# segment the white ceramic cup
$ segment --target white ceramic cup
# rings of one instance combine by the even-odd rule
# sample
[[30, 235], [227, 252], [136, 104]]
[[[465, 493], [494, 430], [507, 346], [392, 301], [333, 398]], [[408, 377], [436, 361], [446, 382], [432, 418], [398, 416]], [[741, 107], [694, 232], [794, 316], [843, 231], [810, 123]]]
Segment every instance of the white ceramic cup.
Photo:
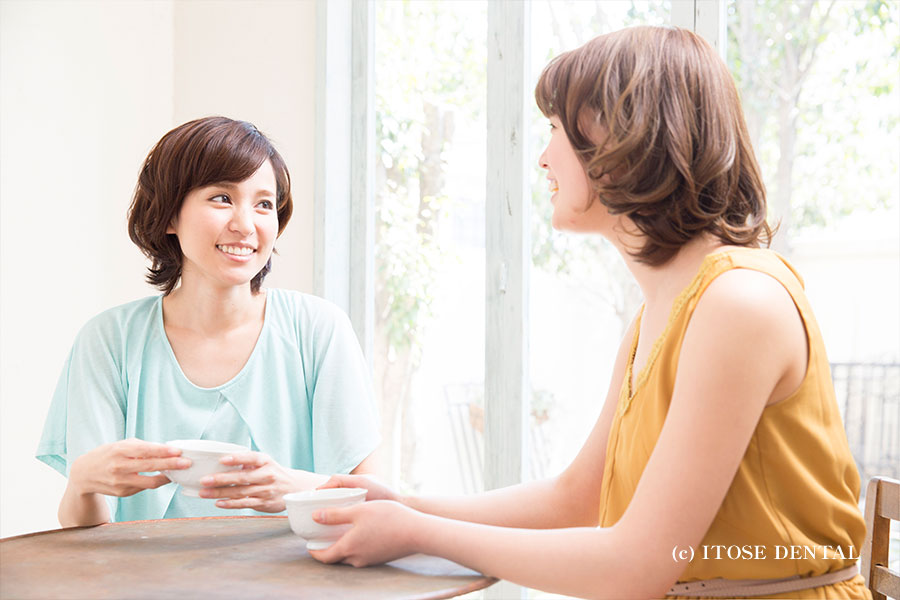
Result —
[[307, 540], [307, 550], [320, 550], [328, 547], [353, 526], [348, 524], [336, 525], [324, 525], [313, 520], [312, 515], [318, 509], [350, 506], [364, 502], [367, 490], [363, 488], [330, 488], [326, 489], [310, 490], [285, 494], [283, 498], [287, 509], [291, 529], [298, 535]]
[[247, 447], [235, 444], [210, 440], [173, 440], [164, 444], [183, 450], [181, 456], [192, 460], [192, 465], [186, 469], [162, 471], [169, 479], [182, 487], [182, 494], [186, 496], [199, 497], [199, 491], [203, 488], [199, 481], [205, 476], [220, 472], [240, 470], [241, 466], [227, 466], [219, 462], [221, 458], [232, 454], [251, 451]]

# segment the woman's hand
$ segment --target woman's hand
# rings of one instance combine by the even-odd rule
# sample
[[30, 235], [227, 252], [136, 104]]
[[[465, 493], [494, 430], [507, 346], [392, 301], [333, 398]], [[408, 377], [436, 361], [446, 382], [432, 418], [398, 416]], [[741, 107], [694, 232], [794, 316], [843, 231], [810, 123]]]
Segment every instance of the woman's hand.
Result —
[[382, 500], [389, 500], [397, 502], [401, 501], [400, 495], [390, 488], [371, 477], [364, 475], [332, 475], [319, 489], [332, 488], [363, 488], [367, 490], [366, 501]]
[[221, 461], [224, 465], [241, 466], [240, 470], [217, 473], [200, 479], [204, 487], [200, 492], [200, 497], [218, 499], [215, 505], [221, 508], [236, 509], [250, 508], [262, 512], [280, 512], [285, 510], [284, 494], [304, 489], [310, 489], [323, 482], [325, 476], [290, 469], [283, 467], [266, 454], [258, 452], [246, 452], [224, 457]]
[[140, 475], [140, 473], [184, 469], [192, 465], [189, 459], [180, 457], [181, 450], [160, 444], [132, 438], [103, 445], [88, 452], [73, 461], [69, 477], [69, 484], [74, 494], [82, 496], [93, 493], [121, 497], [131, 496], [143, 490], [157, 488], [170, 482], [164, 474], [150, 475]]
[[324, 563], [332, 563], [341, 562], [356, 567], [360, 567], [388, 562], [417, 552], [414, 536], [418, 519], [427, 518], [423, 514], [396, 502], [377, 500], [348, 507], [324, 509], [314, 512], [313, 519], [320, 523], [329, 525], [352, 524], [352, 528], [328, 548], [309, 552], [312, 557]]

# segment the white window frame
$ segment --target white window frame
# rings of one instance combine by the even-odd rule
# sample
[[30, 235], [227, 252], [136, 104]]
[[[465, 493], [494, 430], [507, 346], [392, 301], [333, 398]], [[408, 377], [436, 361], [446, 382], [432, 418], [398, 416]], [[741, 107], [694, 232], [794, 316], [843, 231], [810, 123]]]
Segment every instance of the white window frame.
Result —
[[[525, 479], [528, 462], [528, 417], [530, 406], [529, 347], [529, 277], [531, 262], [530, 214], [531, 210], [529, 172], [531, 168], [528, 119], [531, 96], [525, 85], [529, 84], [530, 2], [489, 1], [487, 36], [487, 126], [486, 205], [484, 443], [484, 489], [488, 490], [520, 483]], [[525, 597], [525, 588], [502, 580], [485, 591], [485, 600]]]
[[726, 59], [726, 47], [727, 37], [726, 33], [727, 19], [725, 0], [671, 0], [671, 25], [689, 29], [701, 35], [716, 49], [722, 58]]
[[493, 1], [488, 4], [487, 52], [487, 122], [486, 217], [485, 430], [484, 490], [521, 483], [525, 475], [528, 406], [530, 402], [529, 366], [529, 274], [531, 261], [529, 172], [533, 166], [529, 159], [528, 119], [531, 96], [525, 86], [528, 81], [530, 28], [530, 2]]
[[[530, 1], [488, 0], [486, 262], [484, 486], [486, 490], [522, 482], [528, 462], [529, 350], [530, 191], [528, 174], [536, 157], [528, 157], [528, 129], [526, 118], [532, 93], [524, 88], [528, 78]], [[374, 270], [374, 44], [375, 0], [316, 0], [316, 101], [314, 293], [337, 303], [349, 314], [371, 368], [373, 358]], [[671, 0], [671, 23], [699, 33], [726, 57], [726, 0]], [[524, 589], [506, 584], [487, 589], [485, 598], [523, 597]]]
[[371, 369], [374, 341], [374, 220], [375, 142], [374, 87], [374, 38], [375, 0], [316, 0], [316, 106], [314, 188], [314, 293], [339, 305], [349, 316]]

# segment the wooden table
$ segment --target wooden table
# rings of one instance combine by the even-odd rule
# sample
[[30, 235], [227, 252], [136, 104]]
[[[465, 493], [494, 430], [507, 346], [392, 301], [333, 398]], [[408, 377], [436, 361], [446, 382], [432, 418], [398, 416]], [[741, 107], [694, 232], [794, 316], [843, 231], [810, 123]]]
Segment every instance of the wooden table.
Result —
[[304, 540], [292, 533], [286, 517], [255, 517], [220, 517], [127, 522], [35, 533], [0, 540], [0, 597], [5, 599], [52, 598], [128, 599], [167, 598], [299, 598], [434, 599], [447, 598], [484, 588], [497, 581], [452, 562], [423, 555], [415, 555], [377, 567], [355, 568], [344, 565], [325, 565], [308, 556]]

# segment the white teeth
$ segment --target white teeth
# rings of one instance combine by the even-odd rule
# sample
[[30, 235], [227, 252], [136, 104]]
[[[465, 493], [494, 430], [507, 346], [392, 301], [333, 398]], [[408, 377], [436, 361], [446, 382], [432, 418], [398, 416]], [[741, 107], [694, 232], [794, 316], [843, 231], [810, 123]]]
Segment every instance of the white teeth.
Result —
[[220, 245], [216, 247], [224, 252], [229, 254], [242, 256], [252, 254], [255, 250], [251, 248], [247, 247], [241, 247]]

